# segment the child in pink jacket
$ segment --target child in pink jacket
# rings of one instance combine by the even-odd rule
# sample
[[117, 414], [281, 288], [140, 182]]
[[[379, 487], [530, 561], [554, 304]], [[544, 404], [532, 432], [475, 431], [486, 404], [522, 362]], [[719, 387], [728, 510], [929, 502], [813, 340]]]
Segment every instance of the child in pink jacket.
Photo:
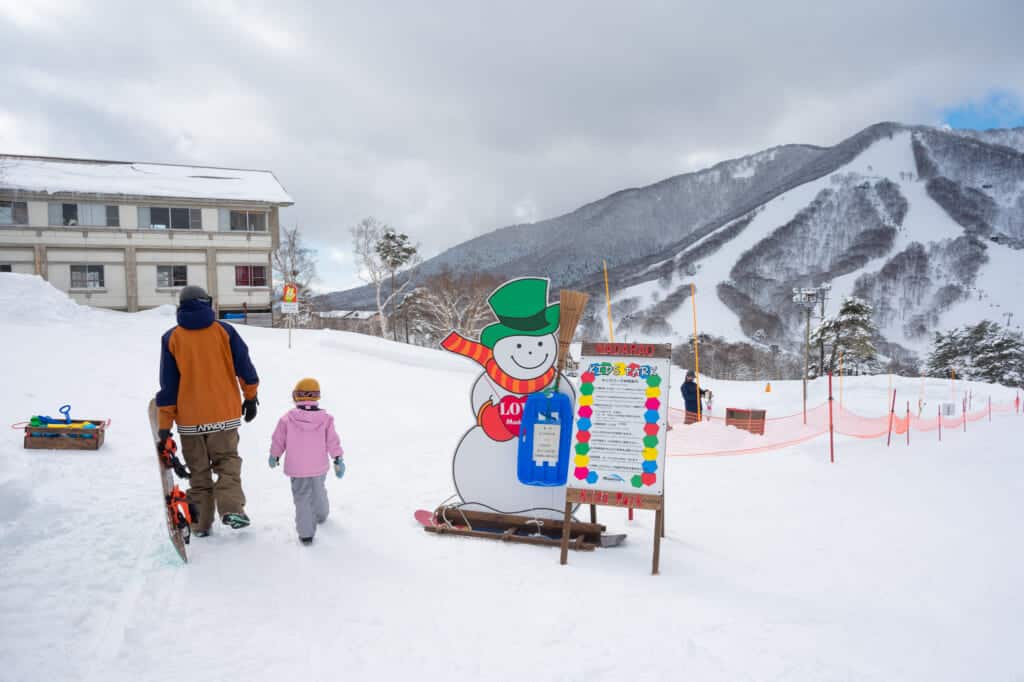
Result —
[[329, 503], [324, 481], [333, 458], [336, 478], [342, 478], [345, 470], [342, 447], [331, 415], [319, 408], [320, 386], [314, 378], [304, 378], [297, 383], [293, 392], [294, 408], [281, 417], [273, 434], [268, 463], [271, 468], [278, 466], [281, 456], [285, 456], [284, 471], [291, 479], [291, 485], [296, 512], [296, 528], [301, 542], [306, 545], [312, 544], [317, 524], [325, 522], [329, 513]]

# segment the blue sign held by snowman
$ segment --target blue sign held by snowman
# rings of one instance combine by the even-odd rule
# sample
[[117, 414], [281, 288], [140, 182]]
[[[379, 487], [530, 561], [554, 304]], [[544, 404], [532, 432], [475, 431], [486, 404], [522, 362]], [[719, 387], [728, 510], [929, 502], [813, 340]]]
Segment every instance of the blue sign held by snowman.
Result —
[[565, 485], [568, 475], [570, 456], [573, 410], [572, 402], [566, 394], [557, 393], [536, 393], [529, 396], [526, 401], [519, 435], [517, 475], [520, 482], [527, 485], [548, 487]]

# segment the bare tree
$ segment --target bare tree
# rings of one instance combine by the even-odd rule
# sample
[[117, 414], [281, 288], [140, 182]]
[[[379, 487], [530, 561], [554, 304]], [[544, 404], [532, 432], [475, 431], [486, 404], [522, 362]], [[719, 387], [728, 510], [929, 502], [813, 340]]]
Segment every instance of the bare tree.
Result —
[[310, 288], [317, 278], [316, 252], [306, 245], [298, 226], [290, 229], [282, 228], [279, 244], [272, 254], [272, 263], [276, 280], [282, 284], [287, 283], [295, 284], [298, 288], [298, 300], [300, 307], [300, 326], [306, 326], [311, 318], [312, 310], [312, 292]]
[[[376, 304], [381, 335], [388, 336], [390, 321], [390, 308], [401, 300], [404, 294], [412, 285], [412, 273], [419, 262], [418, 255], [414, 252], [404, 264], [404, 281], [399, 282], [391, 278], [399, 273], [399, 267], [395, 267], [392, 260], [386, 259], [382, 253], [381, 245], [385, 242], [386, 235], [395, 233], [390, 227], [372, 217], [367, 217], [351, 228], [353, 243], [353, 251], [360, 279], [374, 287]], [[388, 280], [393, 282], [390, 293], [386, 295], [385, 284]]]
[[477, 338], [484, 327], [495, 320], [487, 300], [490, 295], [501, 283], [501, 279], [493, 275], [479, 272], [455, 273], [447, 268], [426, 279], [410, 298], [410, 306], [406, 314], [411, 320], [410, 325], [416, 331], [417, 341], [425, 345], [435, 345], [450, 332], [455, 331], [468, 338]]

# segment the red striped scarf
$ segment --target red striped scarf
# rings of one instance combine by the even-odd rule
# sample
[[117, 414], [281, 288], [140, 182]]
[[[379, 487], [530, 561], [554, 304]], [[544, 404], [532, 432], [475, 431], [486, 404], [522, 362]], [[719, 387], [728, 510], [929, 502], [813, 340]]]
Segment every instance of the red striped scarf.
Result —
[[537, 378], [526, 380], [516, 379], [501, 370], [493, 356], [492, 350], [481, 344], [464, 338], [456, 332], [452, 332], [442, 341], [441, 345], [444, 349], [471, 359], [483, 367], [486, 373], [498, 386], [511, 393], [523, 395], [537, 392], [547, 387], [555, 378], [556, 370], [553, 366], [541, 376]]

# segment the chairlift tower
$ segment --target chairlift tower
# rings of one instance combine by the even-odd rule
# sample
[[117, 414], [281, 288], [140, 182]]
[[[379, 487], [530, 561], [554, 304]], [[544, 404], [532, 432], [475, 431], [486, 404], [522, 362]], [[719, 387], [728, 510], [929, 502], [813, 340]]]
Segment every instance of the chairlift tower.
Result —
[[[823, 283], [818, 287], [820, 306], [820, 322], [823, 324], [825, 320], [825, 308], [831, 289], [831, 283]], [[820, 354], [819, 365], [819, 372], [824, 373], [824, 337], [819, 342], [819, 350]]]
[[807, 379], [809, 372], [809, 348], [810, 320], [812, 312], [818, 302], [820, 292], [818, 288], [793, 288], [793, 302], [804, 308], [806, 320], [805, 347], [805, 366], [803, 374], [803, 422], [806, 426], [807, 420]]

